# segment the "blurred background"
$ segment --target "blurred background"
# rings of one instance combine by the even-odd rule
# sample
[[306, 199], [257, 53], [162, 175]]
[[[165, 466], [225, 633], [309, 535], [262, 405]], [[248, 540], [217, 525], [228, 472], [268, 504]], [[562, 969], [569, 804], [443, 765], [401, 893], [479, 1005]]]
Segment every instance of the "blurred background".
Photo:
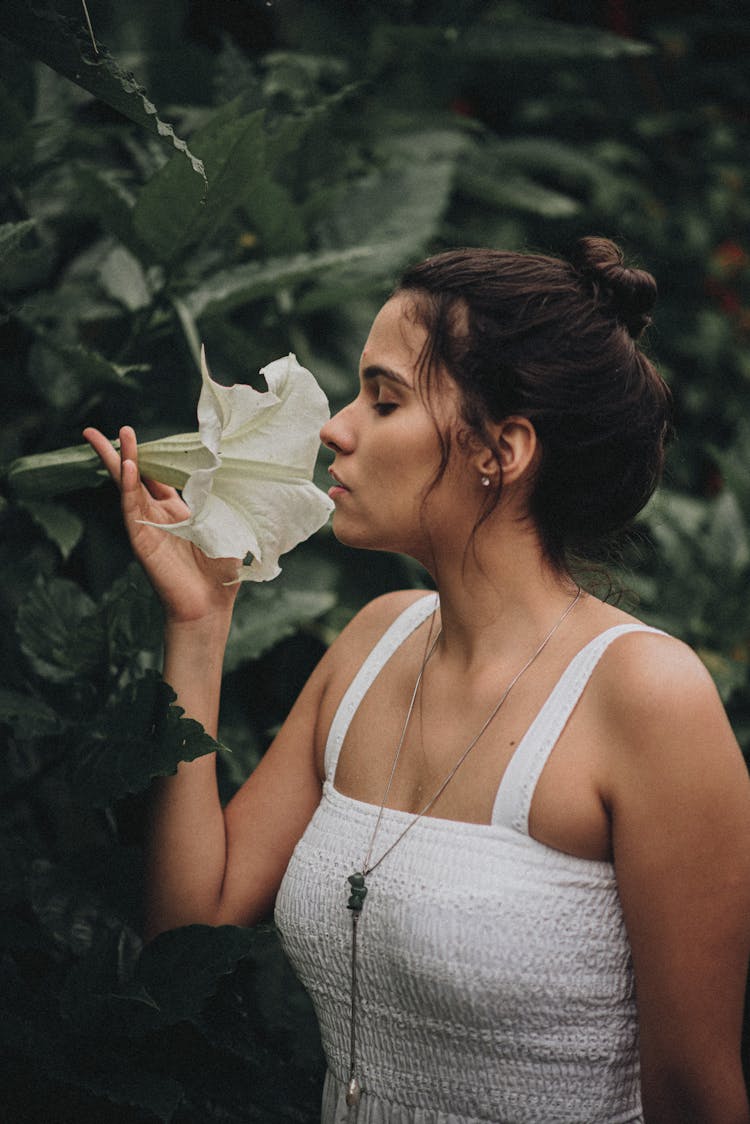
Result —
[[[179, 711], [159, 677], [159, 611], [127, 552], [115, 496], [83, 463], [18, 460], [78, 444], [85, 423], [113, 434], [128, 421], [143, 439], [195, 429], [200, 340], [218, 381], [261, 384], [258, 368], [291, 350], [317, 375], [335, 409], [351, 397], [368, 324], [405, 265], [439, 248], [469, 244], [566, 254], [578, 236], [595, 232], [619, 240], [631, 261], [655, 273], [661, 297], [646, 346], [674, 390], [677, 432], [663, 486], [606, 572], [637, 614], [693, 644], [713, 674], [745, 752], [750, 746], [750, 432], [749, 13], [735, 2], [420, 2], [416, 0], [131, 0], [126, 6], [88, 0], [91, 30], [78, 0], [0, 0], [0, 662], [0, 727], [5, 747], [0, 769], [0, 872], [7, 908], [0, 923], [3, 1083], [12, 1121], [315, 1121], [322, 1067], [309, 1007], [281, 957], [273, 929], [178, 930], [142, 950], [138, 934], [143, 796], [151, 777], [214, 747]], [[252, 768], [324, 647], [365, 600], [388, 589], [426, 582], [410, 560], [345, 550], [325, 530], [286, 559], [274, 584], [243, 587], [227, 659], [220, 739], [221, 784], [227, 797]]]

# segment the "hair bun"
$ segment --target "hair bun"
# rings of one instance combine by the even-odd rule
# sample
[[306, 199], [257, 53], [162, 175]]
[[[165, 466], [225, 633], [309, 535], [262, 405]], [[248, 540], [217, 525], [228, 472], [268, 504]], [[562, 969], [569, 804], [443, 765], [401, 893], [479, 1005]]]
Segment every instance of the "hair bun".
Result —
[[571, 261], [584, 278], [593, 282], [595, 295], [602, 305], [609, 308], [625, 327], [633, 339], [637, 339], [651, 322], [650, 314], [656, 301], [657, 287], [654, 277], [648, 271], [625, 267], [623, 253], [616, 244], [607, 238], [590, 236], [579, 239]]

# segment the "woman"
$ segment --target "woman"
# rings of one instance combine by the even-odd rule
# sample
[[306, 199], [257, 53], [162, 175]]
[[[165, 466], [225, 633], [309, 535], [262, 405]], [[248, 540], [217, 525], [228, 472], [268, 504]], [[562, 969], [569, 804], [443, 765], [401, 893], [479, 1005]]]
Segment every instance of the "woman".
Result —
[[[747, 772], [709, 675], [689, 648], [577, 588], [569, 561], [626, 524], [650, 497], [661, 471], [669, 411], [669, 392], [636, 344], [656, 294], [651, 275], [626, 268], [612, 242], [583, 238], [572, 264], [537, 255], [471, 250], [442, 254], [410, 270], [376, 318], [362, 354], [359, 396], [322, 428], [321, 439], [333, 451], [334, 533], [347, 545], [408, 553], [431, 571], [440, 596], [407, 590], [380, 597], [361, 611], [326, 653], [257, 769], [224, 811], [219, 802], [212, 759], [197, 759], [157, 785], [150, 853], [150, 931], [194, 922], [252, 924], [273, 909], [291, 959], [316, 1004], [329, 1066], [324, 1093], [323, 1120], [410, 1124], [625, 1124], [750, 1124], [739, 1050], [742, 1001], [750, 944], [750, 787]], [[86, 433], [120, 487], [130, 540], [166, 607], [165, 675], [188, 714], [215, 732], [223, 652], [235, 594], [233, 561], [207, 559], [190, 546], [138, 521], [180, 520], [186, 511], [171, 488], [138, 481], [134, 433], [125, 428], [119, 457], [100, 433]]]

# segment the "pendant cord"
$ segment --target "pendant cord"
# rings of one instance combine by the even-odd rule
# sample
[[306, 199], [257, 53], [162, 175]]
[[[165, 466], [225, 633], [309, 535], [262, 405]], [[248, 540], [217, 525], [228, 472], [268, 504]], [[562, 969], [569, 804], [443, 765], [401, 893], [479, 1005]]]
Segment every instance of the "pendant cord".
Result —
[[350, 1034], [350, 1065], [349, 1080], [353, 1079], [355, 1075], [356, 1061], [356, 1017], [357, 995], [357, 928], [360, 912], [352, 910], [352, 937], [351, 960], [351, 1011]]

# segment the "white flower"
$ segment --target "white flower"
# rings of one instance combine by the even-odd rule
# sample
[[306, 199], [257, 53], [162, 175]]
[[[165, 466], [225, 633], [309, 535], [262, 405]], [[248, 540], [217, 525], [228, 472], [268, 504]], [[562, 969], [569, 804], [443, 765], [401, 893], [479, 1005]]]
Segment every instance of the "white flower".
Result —
[[334, 504], [311, 480], [319, 446], [319, 430], [329, 416], [327, 399], [310, 372], [299, 365], [293, 353], [262, 368], [269, 390], [261, 393], [246, 385], [223, 386], [211, 380], [203, 351], [201, 355], [202, 387], [198, 405], [199, 433], [173, 436], [139, 445], [139, 466], [143, 475], [180, 488], [191, 517], [175, 524], [151, 524], [197, 545], [208, 557], [253, 557], [250, 565], [241, 565], [236, 580], [267, 581], [279, 575], [278, 557], [317, 531], [327, 520]]

